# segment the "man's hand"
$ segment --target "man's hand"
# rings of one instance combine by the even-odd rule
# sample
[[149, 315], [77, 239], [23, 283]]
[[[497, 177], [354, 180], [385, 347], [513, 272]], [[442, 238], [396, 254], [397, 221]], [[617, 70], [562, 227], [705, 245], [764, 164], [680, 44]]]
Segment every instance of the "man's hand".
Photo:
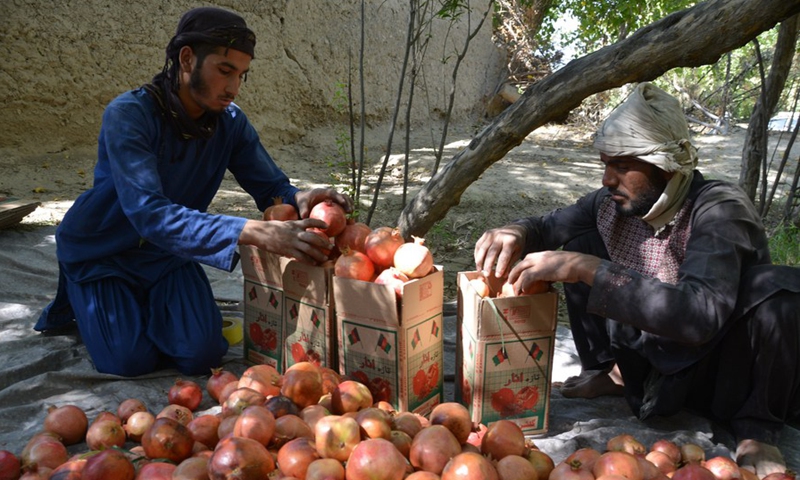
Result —
[[306, 230], [310, 228], [327, 228], [326, 222], [316, 219], [305, 219], [293, 221], [270, 221], [248, 220], [239, 237], [239, 244], [251, 245], [273, 253], [295, 259], [301, 262], [309, 264], [320, 264], [329, 258], [322, 250], [332, 248], [321, 237]]
[[521, 256], [525, 243], [525, 229], [519, 225], [508, 225], [486, 231], [476, 243], [474, 251], [474, 257], [477, 270], [489, 277], [492, 273], [499, 278], [503, 278], [507, 276], [510, 268]]
[[332, 188], [315, 188], [310, 190], [301, 190], [295, 194], [295, 200], [298, 207], [299, 214], [301, 219], [307, 219], [312, 207], [327, 199], [331, 199], [336, 203], [343, 207], [346, 213], [351, 213], [354, 209], [354, 204], [352, 199], [347, 195], [338, 192]]
[[524, 294], [534, 290], [534, 284], [539, 281], [573, 283], [582, 282], [592, 286], [596, 270], [601, 263], [601, 258], [576, 252], [560, 251], [543, 251], [529, 254], [512, 269], [508, 276], [508, 282], [513, 284], [516, 295]]

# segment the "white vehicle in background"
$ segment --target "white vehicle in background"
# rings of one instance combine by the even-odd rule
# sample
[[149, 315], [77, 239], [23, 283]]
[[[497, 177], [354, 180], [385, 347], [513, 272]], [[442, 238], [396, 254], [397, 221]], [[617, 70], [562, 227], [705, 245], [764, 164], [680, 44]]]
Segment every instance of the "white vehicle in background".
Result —
[[770, 119], [768, 123], [768, 131], [775, 132], [793, 132], [800, 118], [800, 112], [778, 112], [775, 116]]

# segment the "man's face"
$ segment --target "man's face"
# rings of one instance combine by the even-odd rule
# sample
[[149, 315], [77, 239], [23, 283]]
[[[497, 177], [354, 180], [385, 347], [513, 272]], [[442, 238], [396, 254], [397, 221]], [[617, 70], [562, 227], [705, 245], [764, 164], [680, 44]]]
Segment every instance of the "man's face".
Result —
[[223, 112], [235, 99], [245, 75], [249, 70], [249, 66], [252, 59], [248, 54], [229, 48], [226, 55], [225, 48], [220, 47], [213, 53], [209, 53], [199, 64], [196, 56], [192, 53], [190, 62], [193, 66], [189, 75], [187, 84], [181, 86], [182, 93], [181, 98], [187, 113], [193, 118], [198, 118], [205, 112], [218, 114]]
[[665, 172], [655, 166], [631, 156], [621, 157], [611, 157], [601, 153], [600, 157], [605, 166], [603, 178], [603, 185], [608, 188], [611, 194], [611, 198], [616, 204], [616, 211], [622, 215], [642, 217], [647, 214], [663, 192], [673, 173]]

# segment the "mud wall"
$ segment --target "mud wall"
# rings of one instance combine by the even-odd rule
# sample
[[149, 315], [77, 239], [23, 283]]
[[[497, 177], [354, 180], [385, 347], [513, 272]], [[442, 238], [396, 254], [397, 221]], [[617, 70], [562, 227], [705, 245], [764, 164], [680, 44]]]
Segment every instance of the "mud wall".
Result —
[[[4, 12], [0, 19], [0, 106], [0, 150], [9, 149], [19, 152], [48, 153], [95, 144], [103, 107], [119, 93], [146, 83], [164, 64], [164, 49], [184, 11], [199, 4], [183, 0], [152, 0], [119, 2], [108, 0], [3, 0]], [[294, 142], [311, 129], [335, 122], [345, 122], [345, 101], [336, 99], [337, 94], [346, 94], [345, 84], [352, 78], [356, 112], [360, 112], [358, 63], [361, 28], [361, 0], [222, 0], [209, 3], [240, 12], [257, 35], [256, 57], [251, 66], [251, 73], [237, 100], [259, 130], [265, 142]], [[396, 100], [408, 21], [408, 1], [401, 0], [366, 1], [365, 20], [364, 84], [368, 122], [378, 123], [389, 121]], [[465, 14], [454, 28], [448, 28], [448, 20], [435, 20], [415, 94], [413, 123], [439, 119], [446, 108], [457, 49], [463, 48], [468, 29]], [[497, 85], [503, 60], [491, 40], [491, 22], [489, 18], [473, 41], [459, 71], [454, 117], [460, 119], [480, 114], [486, 99]], [[473, 30], [488, 2], [474, 0], [471, 26]]]

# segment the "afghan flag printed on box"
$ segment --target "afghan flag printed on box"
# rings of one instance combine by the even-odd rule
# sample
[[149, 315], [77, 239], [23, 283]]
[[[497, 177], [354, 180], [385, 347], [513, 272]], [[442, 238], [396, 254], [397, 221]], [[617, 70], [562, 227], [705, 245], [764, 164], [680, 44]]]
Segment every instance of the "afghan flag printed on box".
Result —
[[283, 345], [282, 317], [283, 297], [283, 292], [277, 289], [245, 279], [244, 283], [246, 303], [245, 307], [244, 330], [245, 335], [244, 348], [244, 357], [255, 363], [262, 363], [271, 365], [280, 371], [284, 367], [280, 353]]
[[376, 328], [367, 325], [357, 324], [346, 321], [342, 321], [340, 334], [344, 340], [342, 344], [345, 362], [344, 371], [347, 375], [369, 387], [373, 395], [373, 402], [385, 401], [395, 406], [398, 404], [399, 380], [397, 338], [397, 332], [388, 329]]
[[488, 360], [483, 376], [482, 422], [488, 424], [501, 419], [511, 420], [525, 418], [525, 423], [521, 428], [538, 429], [544, 424], [546, 411], [544, 401], [546, 396], [549, 367], [545, 362], [550, 358], [549, 352], [552, 348], [551, 337], [541, 337], [522, 341], [488, 342], [484, 344], [483, 356]]
[[[432, 399], [441, 398], [443, 387], [443, 345], [439, 338], [440, 328], [442, 317], [438, 315], [408, 329], [407, 348], [407, 366], [408, 398], [409, 410], [414, 410]], [[423, 338], [419, 331], [432, 333], [428, 338]]]
[[322, 320], [325, 316], [324, 308], [288, 298], [286, 300], [287, 313], [285, 321], [287, 337], [284, 345], [286, 362], [286, 368], [298, 363], [308, 361], [318, 366], [323, 365], [324, 359], [329, 358], [326, 343], [326, 332]]

